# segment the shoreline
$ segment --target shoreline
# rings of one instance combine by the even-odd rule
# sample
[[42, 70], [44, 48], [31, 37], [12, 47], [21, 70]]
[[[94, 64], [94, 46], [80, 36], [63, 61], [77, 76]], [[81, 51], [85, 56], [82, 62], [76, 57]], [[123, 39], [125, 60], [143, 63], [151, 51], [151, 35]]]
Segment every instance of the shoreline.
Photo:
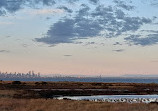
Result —
[[136, 92], [135, 93], [140, 95], [153, 94], [158, 94], [157, 90], [158, 88], [158, 84], [152, 83], [148, 84], [136, 83], [104, 83], [88, 82], [90, 83], [84, 82], [47, 82], [41, 81], [35, 82], [13, 81], [0, 81], [0, 111], [64, 111], [99, 111], [149, 111], [147, 110], [153, 111], [157, 111], [158, 107], [158, 105], [157, 101], [152, 101], [152, 102], [148, 104], [141, 102], [137, 102], [139, 103], [133, 102], [132, 104], [131, 100], [124, 101], [118, 102], [118, 100], [106, 99], [102, 98], [102, 99], [95, 100], [97, 99], [89, 100], [91, 101], [85, 99], [80, 101], [78, 100], [72, 100], [68, 98], [62, 99], [64, 100], [59, 100], [55, 99], [55, 98], [63, 96], [81, 96], [86, 95], [84, 96], [90, 95], [88, 96], [100, 95], [100, 94], [108, 96], [108, 95], [112, 95], [114, 94], [116, 96], [120, 94], [132, 94], [132, 92]]

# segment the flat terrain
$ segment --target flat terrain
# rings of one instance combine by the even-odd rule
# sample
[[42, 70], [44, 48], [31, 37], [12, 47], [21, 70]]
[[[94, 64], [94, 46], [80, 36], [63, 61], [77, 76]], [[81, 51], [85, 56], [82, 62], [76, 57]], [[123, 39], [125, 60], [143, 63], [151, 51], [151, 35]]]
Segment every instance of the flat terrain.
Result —
[[144, 104], [142, 103], [133, 104], [123, 103], [113, 103], [99, 102], [83, 101], [61, 100], [56, 100], [52, 98], [58, 96], [64, 95], [62, 96], [65, 96], [86, 95], [111, 95], [116, 94], [114, 95], [125, 94], [158, 94], [158, 84], [153, 83], [149, 84], [127, 83], [94, 83], [72, 82], [30, 82], [10, 81], [0, 81], [0, 111], [158, 111], [158, 107], [157, 103]]
[[[154, 94], [158, 94], [158, 84], [152, 83], [148, 84], [134, 83], [98, 83], [70, 82], [42, 82], [44, 81], [38, 82], [29, 82], [11, 81], [1, 81], [0, 84], [0, 90], [5, 92], [5, 89], [8, 93], [7, 89], [8, 90], [13, 93], [15, 94], [11, 95], [15, 98], [52, 98], [54, 97], [63, 95], [64, 96], [68, 96], [93, 95], [139, 95]], [[2, 96], [1, 93], [0, 96]]]
[[107, 103], [84, 101], [78, 101], [64, 100], [42, 99], [12, 99], [2, 98], [4, 99], [0, 99], [0, 111], [158, 111], [158, 105], [156, 104], [136, 104], [118, 103]]

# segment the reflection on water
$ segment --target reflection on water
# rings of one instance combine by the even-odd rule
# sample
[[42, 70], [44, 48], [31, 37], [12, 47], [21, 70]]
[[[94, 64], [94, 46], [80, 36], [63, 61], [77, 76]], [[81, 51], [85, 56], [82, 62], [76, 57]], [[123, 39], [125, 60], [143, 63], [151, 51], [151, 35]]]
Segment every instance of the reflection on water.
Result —
[[70, 97], [71, 96], [60, 97], [56, 98], [59, 99], [64, 99], [79, 100], [83, 100], [94, 101], [98, 102], [96, 101], [109, 102], [121, 102], [136, 103], [145, 103], [158, 102], [158, 95], [101, 95], [99, 96], [76, 96]]

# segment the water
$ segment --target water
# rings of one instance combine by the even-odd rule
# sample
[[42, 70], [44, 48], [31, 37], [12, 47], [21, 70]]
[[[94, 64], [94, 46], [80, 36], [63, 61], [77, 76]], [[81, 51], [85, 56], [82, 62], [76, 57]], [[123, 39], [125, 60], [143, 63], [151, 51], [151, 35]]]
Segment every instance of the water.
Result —
[[14, 80], [18, 81], [16, 80], [21, 81], [56, 81], [54, 82], [61, 81], [66, 81], [73, 82], [71, 81], [76, 82], [99, 82], [114, 83], [158, 83], [158, 78], [123, 78], [115, 77], [111, 78], [113, 77], [101, 78], [83, 78], [67, 77], [62, 77], [60, 78], [1, 78], [1, 80], [4, 80], [11, 81], [9, 80], [16, 81]]
[[78, 100], [85, 100], [94, 101], [98, 102], [96, 101], [109, 102], [121, 102], [136, 103], [145, 103], [158, 102], [158, 95], [101, 95], [97, 96], [76, 96], [70, 97], [72, 96], [59, 97], [56, 99], [63, 99], [67, 98], [65, 99]]

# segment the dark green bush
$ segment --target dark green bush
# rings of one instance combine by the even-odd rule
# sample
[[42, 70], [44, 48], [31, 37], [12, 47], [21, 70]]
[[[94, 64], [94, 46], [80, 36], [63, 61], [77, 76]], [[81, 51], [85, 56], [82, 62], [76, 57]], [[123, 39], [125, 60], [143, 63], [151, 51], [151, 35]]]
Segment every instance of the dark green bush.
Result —
[[12, 84], [16, 84], [17, 85], [22, 84], [21, 81], [13, 81]]

